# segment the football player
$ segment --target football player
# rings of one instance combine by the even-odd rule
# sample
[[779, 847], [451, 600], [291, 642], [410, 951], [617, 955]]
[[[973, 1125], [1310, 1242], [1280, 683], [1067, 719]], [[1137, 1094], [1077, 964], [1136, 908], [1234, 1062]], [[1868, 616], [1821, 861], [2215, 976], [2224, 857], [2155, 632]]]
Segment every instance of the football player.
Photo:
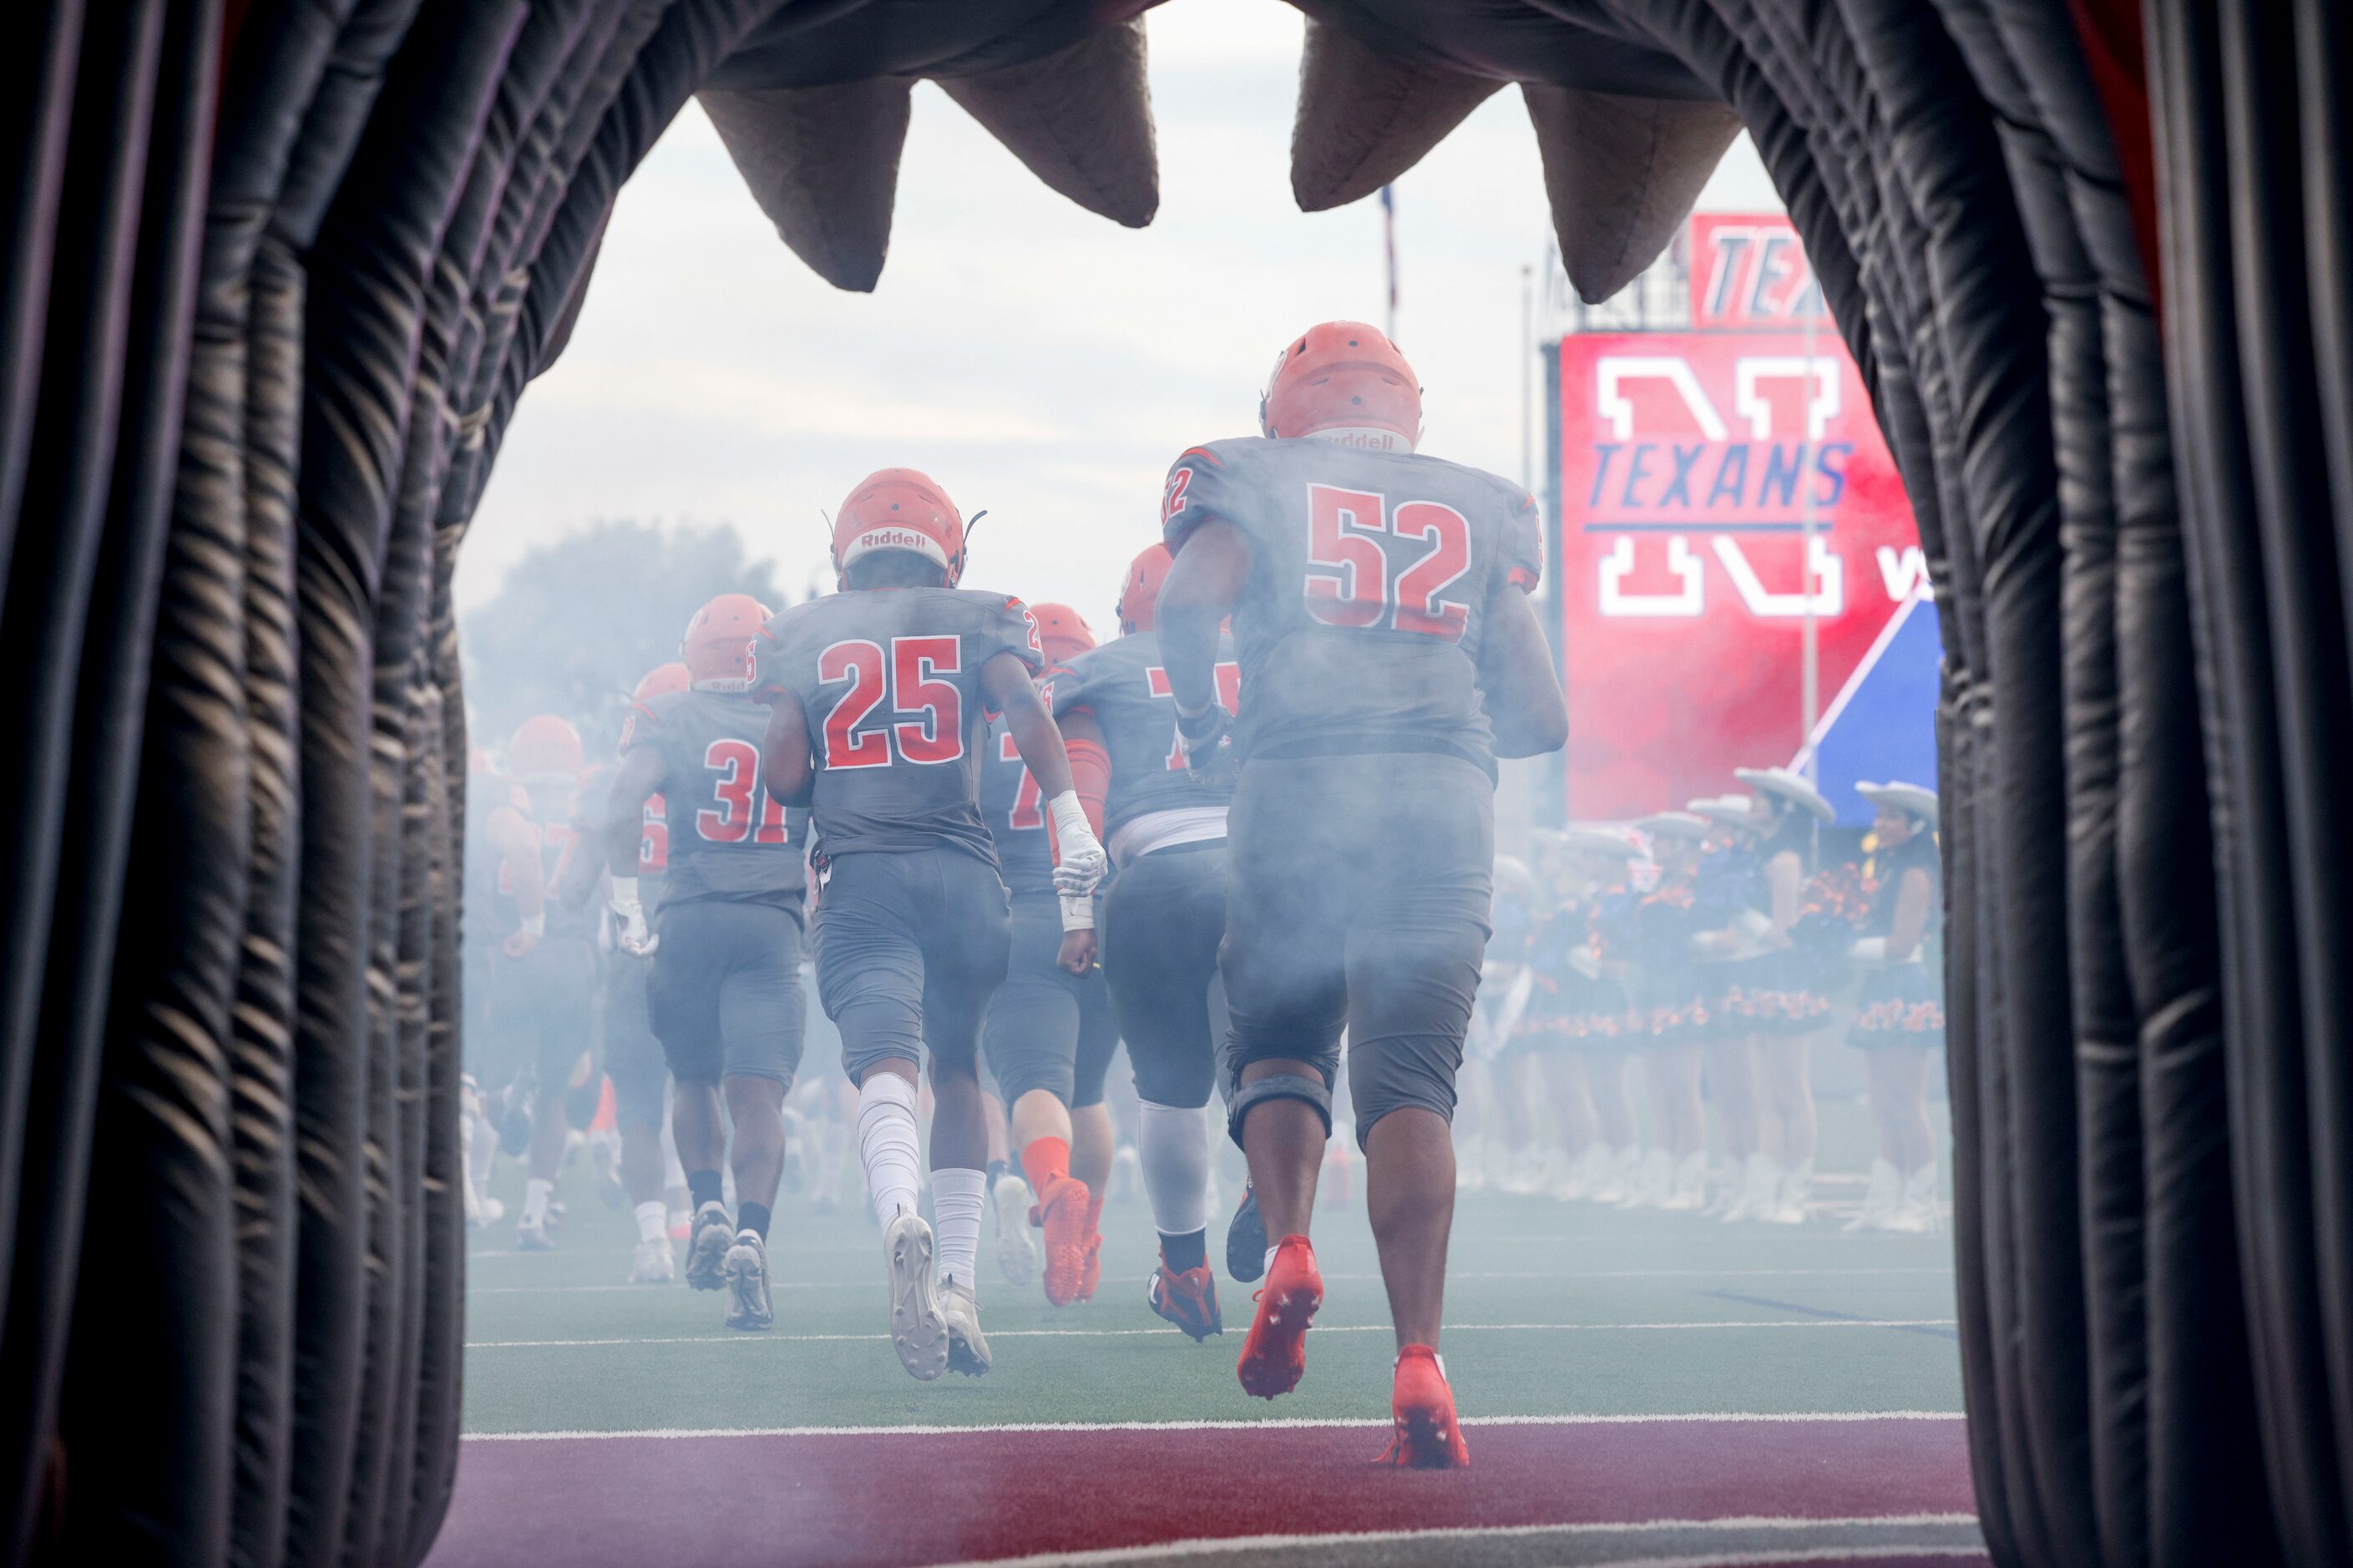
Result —
[[[1103, 900], [1103, 964], [1136, 1078], [1142, 1177], [1160, 1238], [1161, 1260], [1147, 1283], [1147, 1304], [1198, 1342], [1223, 1330], [1205, 1245], [1210, 1158], [1208, 1106], [1227, 1021], [1216, 955], [1227, 916], [1226, 817], [1232, 780], [1190, 771], [1177, 744], [1176, 713], [1155, 624], [1156, 599], [1172, 561], [1165, 545], [1154, 544], [1132, 563], [1118, 604], [1121, 637], [1076, 659], [1050, 688], [1082, 800], [1096, 799], [1117, 873]], [[1228, 640], [1220, 638], [1214, 675], [1219, 701], [1229, 711], [1238, 700], [1240, 672]]]
[[[765, 1250], [786, 1156], [785, 1098], [798, 1068], [805, 1029], [799, 966], [804, 941], [806, 812], [788, 809], [762, 779], [759, 747], [766, 715], [747, 695], [765, 607], [745, 594], [715, 597], [692, 617], [681, 645], [689, 689], [653, 695], [632, 710], [607, 824], [613, 908], [624, 952], [651, 953], [645, 986], [649, 1021], [675, 1081], [671, 1130], [692, 1203], [686, 1275], [690, 1287], [729, 1291], [726, 1326], [745, 1331], [767, 1330], [775, 1320]], [[669, 856], [655, 931], [649, 929], [639, 879], [644, 806], [657, 794], [664, 799]], [[733, 1166], [739, 1211], [730, 1222], [719, 1167], [723, 1156]]]
[[[500, 852], [501, 922], [512, 927], [492, 960], [491, 1005], [496, 1030], [517, 1047], [519, 1074], [531, 1111], [525, 1202], [518, 1220], [517, 1249], [545, 1251], [556, 1176], [570, 1127], [567, 1093], [585, 1074], [593, 1041], [595, 974], [591, 919], [585, 910], [565, 908], [547, 895], [562, 882], [575, 843], [572, 828], [586, 752], [576, 729], [559, 716], [542, 714], [523, 722], [509, 743], [509, 764], [518, 793], [493, 811], [487, 827]], [[509, 1087], [511, 1117], [517, 1090]]]
[[[1011, 945], [1008, 975], [988, 1004], [981, 1029], [982, 1053], [1009, 1110], [1010, 1142], [1021, 1173], [1002, 1176], [992, 1189], [1004, 1228], [1024, 1221], [1043, 1230], [1045, 1246], [1044, 1292], [1056, 1307], [1092, 1298], [1100, 1274], [1100, 1216], [1113, 1154], [1112, 1125], [1103, 1091], [1118, 1036], [1103, 973], [1083, 941], [1069, 939], [1060, 923], [1043, 799], [1002, 715], [991, 721], [982, 754], [981, 806], [1010, 900]], [[1041, 604], [1031, 607], [1048, 664], [1050, 690], [1069, 661], [1096, 646], [1094, 636], [1080, 614], [1067, 605]], [[1074, 776], [1082, 770], [1081, 744], [1065, 736]], [[1009, 1250], [1000, 1238], [1000, 1261]]]
[[[648, 955], [620, 948], [617, 940], [605, 971], [605, 1055], [620, 1142], [618, 1180], [634, 1209], [639, 1233], [630, 1276], [631, 1283], [666, 1284], [677, 1278], [668, 1231], [662, 1125], [669, 1076], [660, 1044], [651, 1030], [647, 1006]], [[587, 810], [577, 829], [601, 853], [578, 856], [560, 896], [568, 903], [583, 903], [605, 878], [612, 827], [605, 814], [615, 808], [611, 776], [584, 791]], [[663, 795], [648, 796], [638, 808], [638, 834], [636, 875], [640, 904], [659, 908], [668, 861], [668, 829]], [[691, 679], [686, 665], [672, 660], [647, 674], [636, 687], [619, 740], [619, 755], [627, 756], [641, 715], [650, 718], [653, 700], [690, 689]]]
[[[1455, 1180], [1449, 1120], [1490, 923], [1495, 759], [1559, 749], [1567, 721], [1556, 665], [1526, 595], [1538, 582], [1543, 547], [1535, 502], [1525, 491], [1492, 475], [1415, 453], [1421, 426], [1419, 384], [1400, 352], [1373, 327], [1335, 321], [1286, 342], [1261, 402], [1261, 437], [1215, 442], [1180, 455], [1163, 492], [1164, 535], [1176, 557], [1158, 605], [1159, 634], [1187, 763], [1208, 776], [1240, 766], [1228, 837], [1231, 885], [1220, 963], [1231, 1014], [1229, 1131], [1244, 1150], [1273, 1250], [1237, 1372], [1246, 1391], [1270, 1398], [1296, 1386], [1322, 1284], [1308, 1234], [1340, 1039], [1346, 1031], [1356, 1134], [1366, 1161], [1368, 1205], [1398, 1344], [1388, 1464], [1453, 1468], [1469, 1462], [1438, 1348]], [[1246, 700], [1238, 720], [1219, 701], [1219, 626], [1230, 615]]]
[[[770, 784], [786, 798], [811, 800], [818, 886], [815, 953], [821, 1002], [841, 1033], [844, 1069], [859, 1086], [858, 1139], [886, 1247], [893, 1345], [909, 1373], [928, 1382], [950, 1367], [977, 1376], [990, 1360], [978, 1320], [975, 1268], [985, 1194], [987, 1128], [976, 1061], [981, 1014], [1008, 971], [1008, 901], [977, 795], [987, 710], [1000, 711], [1015, 749], [1039, 785], [1057, 841], [1061, 925], [1078, 950], [1092, 948], [1092, 893], [1104, 856], [1073, 792], [1062, 741], [1030, 680], [1046, 662], [1035, 621], [1018, 599], [957, 587], [965, 560], [965, 525], [945, 492], [918, 471], [891, 468], [861, 480], [833, 521], [833, 555], [842, 591], [788, 609], [772, 619], [760, 644], [754, 694], [773, 705], [763, 757]], [[927, 1046], [934, 1104], [930, 1154], [937, 1240], [916, 1211], [916, 1080]]]

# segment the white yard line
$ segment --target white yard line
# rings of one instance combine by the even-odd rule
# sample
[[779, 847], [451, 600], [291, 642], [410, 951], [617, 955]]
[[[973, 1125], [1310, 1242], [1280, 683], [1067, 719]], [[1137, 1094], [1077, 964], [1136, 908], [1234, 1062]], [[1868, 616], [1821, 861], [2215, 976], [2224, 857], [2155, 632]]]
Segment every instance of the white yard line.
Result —
[[[1697, 1331], [1909, 1329], [1956, 1327], [1954, 1318], [1891, 1320], [1804, 1319], [1800, 1320], [1672, 1321], [1625, 1323], [1534, 1323], [1446, 1324], [1446, 1332], [1689, 1331]], [[888, 1342], [888, 1334], [847, 1333], [786, 1334], [762, 1332], [736, 1334], [468, 1342], [466, 1351], [670, 1345], [712, 1345]], [[1166, 1338], [1167, 1328], [1113, 1330], [1052, 1329], [989, 1331], [990, 1340], [1038, 1338]], [[1388, 1333], [1393, 1328], [1385, 1324], [1317, 1326], [1315, 1333]]]
[[[1876, 1517], [1805, 1518], [1758, 1516], [1481, 1527], [1435, 1527], [1428, 1529], [1237, 1537], [968, 1562], [973, 1568], [1081, 1568], [1224, 1556], [1256, 1551], [1293, 1551], [1305, 1547], [1487, 1541], [1566, 1536], [1599, 1537], [1648, 1533], [1679, 1533], [1798, 1531], [1883, 1527], [1890, 1531], [1974, 1527], [1978, 1521], [1969, 1514], [1919, 1514]], [[1726, 1568], [1753, 1563], [1803, 1563], [1915, 1557], [1983, 1558], [1983, 1545], [1894, 1541], [1612, 1560], [1609, 1568]]]
[[[665, 1438], [950, 1436], [1115, 1431], [1247, 1431], [1263, 1429], [1390, 1428], [1391, 1418], [1273, 1417], [1260, 1419], [1204, 1419], [1150, 1421], [1055, 1422], [957, 1425], [844, 1426], [469, 1433], [462, 1439], [468, 1443]], [[1966, 1415], [1960, 1411], [1897, 1410], [1872, 1412], [1715, 1412], [1664, 1415], [1564, 1414], [1534, 1415], [1473, 1415], [1461, 1418], [1464, 1426], [1618, 1426], [1921, 1422], [1962, 1422]]]
[[[1665, 1269], [1503, 1272], [1461, 1271], [1449, 1274], [1449, 1282], [1490, 1281], [1574, 1281], [1616, 1279], [1846, 1279], [1870, 1277], [1952, 1277], [1950, 1267], [1888, 1268], [1837, 1268]], [[473, 1287], [468, 1293], [474, 1296], [594, 1293], [643, 1294], [654, 1300], [665, 1287], [607, 1283], [580, 1285], [514, 1285]], [[849, 1280], [771, 1280], [771, 1290], [873, 1289], [874, 1279]], [[1377, 1273], [1324, 1273], [1325, 1281], [1370, 1282], [1381, 1279]], [[774, 1259], [779, 1267], [790, 1263], [790, 1255], [778, 1253]]]

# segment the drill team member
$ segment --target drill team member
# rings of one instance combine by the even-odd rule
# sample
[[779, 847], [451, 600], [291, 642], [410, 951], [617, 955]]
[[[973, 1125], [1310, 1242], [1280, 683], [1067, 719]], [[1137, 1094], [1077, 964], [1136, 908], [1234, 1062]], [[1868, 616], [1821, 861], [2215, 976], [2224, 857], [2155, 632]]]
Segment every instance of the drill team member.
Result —
[[[1089, 931], [1104, 856], [1073, 792], [1062, 741], [1030, 680], [1046, 662], [1035, 621], [1018, 598], [957, 588], [965, 559], [965, 525], [944, 491], [918, 471], [892, 468], [860, 481], [833, 523], [833, 556], [843, 590], [778, 614], [761, 640], [754, 694], [772, 706], [763, 758], [769, 781], [788, 799], [811, 801], [818, 883], [815, 958], [821, 1001], [841, 1033], [844, 1068], [860, 1088], [858, 1138], [886, 1246], [893, 1345], [909, 1373], [928, 1382], [950, 1367], [977, 1376], [990, 1363], [978, 1319], [975, 1267], [985, 1194], [987, 1128], [976, 1060], [980, 1016], [1008, 971], [1008, 900], [977, 797], [987, 710], [1000, 711], [1017, 752], [1039, 784], [1057, 840], [1056, 883], [1064, 931]], [[934, 1105], [930, 1149], [937, 1242], [917, 1209], [916, 1072], [928, 1047]]]
[[[604, 821], [622, 951], [652, 954], [646, 980], [648, 1017], [676, 1081], [671, 1130], [693, 1204], [686, 1275], [691, 1288], [729, 1290], [726, 1326], [748, 1332], [774, 1324], [765, 1246], [786, 1155], [785, 1099], [799, 1066], [806, 1018], [799, 971], [805, 916], [807, 812], [788, 809], [763, 778], [759, 746], [767, 716], [746, 694], [766, 610], [747, 594], [714, 598], [693, 616], [681, 646], [690, 689], [655, 695], [632, 710], [619, 775]], [[655, 932], [649, 929], [638, 878], [644, 805], [658, 794], [664, 801], [669, 852]], [[726, 1211], [719, 1166], [723, 1155], [733, 1166], [739, 1208], [732, 1222]]]
[[[1198, 1342], [1223, 1330], [1212, 1277], [1205, 1260], [1210, 1137], [1205, 1111], [1227, 1023], [1216, 953], [1225, 928], [1228, 872], [1226, 831], [1231, 779], [1206, 777], [1187, 767], [1176, 737], [1176, 714], [1155, 625], [1157, 595], [1172, 562], [1166, 546], [1155, 543], [1133, 562], [1117, 607], [1123, 637], [1074, 660], [1052, 684], [1055, 714], [1067, 738], [1082, 802], [1095, 801], [1117, 874], [1105, 896], [1102, 962], [1136, 1078], [1140, 1107], [1138, 1142], [1143, 1180], [1160, 1239], [1161, 1259], [1147, 1285], [1147, 1304]], [[1236, 705], [1240, 674], [1229, 639], [1220, 637], [1215, 671], [1219, 700], [1229, 712]]]
[[[1494, 476], [1413, 453], [1421, 427], [1419, 384], [1397, 347], [1370, 326], [1337, 321], [1314, 328], [1284, 345], [1261, 404], [1262, 438], [1219, 441], [1181, 454], [1163, 492], [1164, 535], [1176, 559], [1159, 599], [1159, 635], [1188, 763], [1209, 774], [1240, 763], [1228, 839], [1232, 879], [1220, 962], [1230, 1009], [1234, 1084], [1228, 1112], [1274, 1247], [1237, 1372], [1246, 1391], [1271, 1398], [1294, 1387], [1303, 1371], [1303, 1336], [1323, 1293], [1308, 1231], [1343, 1030], [1372, 1221], [1398, 1342], [1388, 1464], [1452, 1468], [1469, 1462], [1437, 1347], [1455, 1184], [1449, 1119], [1489, 927], [1493, 855], [1494, 757], [1557, 750], [1567, 740], [1567, 713], [1550, 650], [1526, 596], [1540, 574], [1542, 543], [1533, 499]], [[1246, 700], [1238, 721], [1218, 702], [1219, 628], [1230, 614]]]

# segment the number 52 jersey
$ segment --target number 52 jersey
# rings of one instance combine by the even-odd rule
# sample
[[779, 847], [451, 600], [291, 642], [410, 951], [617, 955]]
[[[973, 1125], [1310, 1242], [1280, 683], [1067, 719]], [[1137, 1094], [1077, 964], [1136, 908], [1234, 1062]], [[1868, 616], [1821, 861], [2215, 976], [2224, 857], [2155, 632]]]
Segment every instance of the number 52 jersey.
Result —
[[790, 607], [773, 617], [754, 647], [752, 697], [764, 702], [787, 692], [802, 703], [817, 771], [811, 806], [818, 854], [829, 858], [858, 852], [905, 852], [949, 846], [996, 866], [996, 853], [978, 805], [978, 781], [987, 723], [981, 670], [998, 653], [1013, 653], [1034, 677], [1046, 663], [1035, 622], [1020, 600], [976, 590], [910, 588], [843, 592]]
[[1534, 500], [1519, 487], [1482, 470], [1413, 453], [1366, 450], [1313, 439], [1225, 439], [1185, 451], [1171, 468], [1162, 501], [1165, 540], [1174, 552], [1203, 521], [1220, 519], [1239, 529], [1251, 545], [1252, 568], [1232, 617], [1243, 695], [1236, 741], [1242, 756], [1324, 756], [1439, 751], [1459, 755], [1493, 774], [1493, 735], [1480, 689], [1486, 607], [1495, 593], [1511, 583], [1532, 588], [1541, 577], [1542, 541]]

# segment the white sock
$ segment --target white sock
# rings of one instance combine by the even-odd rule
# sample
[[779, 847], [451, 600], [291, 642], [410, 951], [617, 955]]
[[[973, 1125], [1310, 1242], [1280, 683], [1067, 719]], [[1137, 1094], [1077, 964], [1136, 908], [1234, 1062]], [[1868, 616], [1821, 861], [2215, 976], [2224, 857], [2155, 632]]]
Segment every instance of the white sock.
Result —
[[646, 1243], [659, 1242], [667, 1240], [667, 1205], [660, 1200], [653, 1200], [635, 1205], [640, 1241]]
[[1269, 1271], [1279, 1249], [1279, 1246], [1271, 1246], [1265, 1249], [1262, 1261], [1261, 1279]]
[[1158, 1232], [1169, 1235], [1185, 1235], [1204, 1229], [1207, 1224], [1207, 1194], [1209, 1167], [1209, 1127], [1205, 1109], [1174, 1107], [1141, 1101], [1138, 1144], [1142, 1177]]
[[951, 1279], [976, 1296], [976, 1264], [986, 1193], [986, 1173], [982, 1170], [964, 1168], [935, 1168], [932, 1173], [936, 1268], [944, 1284]]
[[912, 1213], [917, 1208], [918, 1146], [914, 1085], [891, 1072], [869, 1071], [859, 1093], [858, 1139], [868, 1184], [879, 1220], [887, 1226], [902, 1207]]
[[529, 1178], [526, 1184], [526, 1194], [521, 1222], [527, 1226], [543, 1224], [554, 1189], [554, 1184], [551, 1179]]

